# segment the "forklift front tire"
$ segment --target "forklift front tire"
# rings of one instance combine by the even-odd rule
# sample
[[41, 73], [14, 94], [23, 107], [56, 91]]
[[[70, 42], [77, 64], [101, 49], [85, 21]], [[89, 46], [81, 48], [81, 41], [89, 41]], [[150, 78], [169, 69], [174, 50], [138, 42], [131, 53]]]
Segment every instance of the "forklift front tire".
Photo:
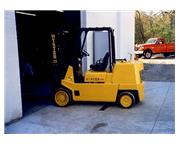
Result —
[[121, 107], [127, 109], [132, 107], [135, 103], [135, 97], [132, 93], [127, 91], [128, 92], [121, 92], [118, 97], [118, 100], [117, 101], [120, 106]]
[[55, 104], [56, 102], [57, 106], [64, 107], [68, 105], [69, 103], [70, 105], [71, 100], [71, 96], [69, 92], [67, 92], [69, 91], [63, 88], [61, 88], [56, 92], [55, 97]]

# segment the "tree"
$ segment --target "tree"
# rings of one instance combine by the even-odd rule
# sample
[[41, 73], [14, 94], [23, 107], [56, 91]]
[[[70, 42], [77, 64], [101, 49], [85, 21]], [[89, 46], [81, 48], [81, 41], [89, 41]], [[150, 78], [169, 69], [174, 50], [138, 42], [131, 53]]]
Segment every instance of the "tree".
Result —
[[142, 17], [143, 14], [139, 11], [136, 11], [136, 23], [137, 21], [136, 25], [137, 33], [136, 33], [139, 40], [140, 41], [141, 41], [145, 42], [144, 29], [142, 19], [143, 15]]
[[141, 11], [136, 11], [135, 18], [135, 43], [144, 43], [148, 38], [155, 37], [161, 37], [165, 38], [167, 42], [174, 42], [175, 40], [175, 12], [174, 10], [170, 10], [168, 11], [160, 11], [156, 12], [150, 11], [151, 12]]

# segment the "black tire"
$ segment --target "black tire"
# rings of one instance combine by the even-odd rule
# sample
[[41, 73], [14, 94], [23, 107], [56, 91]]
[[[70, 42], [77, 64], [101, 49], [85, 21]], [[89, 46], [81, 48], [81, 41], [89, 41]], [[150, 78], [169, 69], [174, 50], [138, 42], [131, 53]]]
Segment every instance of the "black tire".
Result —
[[165, 53], [163, 54], [166, 59], [170, 54], [169, 53]]
[[143, 53], [143, 54], [146, 59], [150, 59], [152, 55], [152, 51], [150, 50], [148, 50]]
[[135, 96], [130, 92], [127, 91], [119, 93], [117, 100], [118, 105], [122, 108], [123, 108], [127, 109], [132, 107], [135, 103], [136, 101]]
[[72, 98], [71, 94], [68, 89], [64, 88], [59, 88], [55, 94], [54, 99], [55, 104], [60, 107], [66, 107], [67, 106], [72, 102]]

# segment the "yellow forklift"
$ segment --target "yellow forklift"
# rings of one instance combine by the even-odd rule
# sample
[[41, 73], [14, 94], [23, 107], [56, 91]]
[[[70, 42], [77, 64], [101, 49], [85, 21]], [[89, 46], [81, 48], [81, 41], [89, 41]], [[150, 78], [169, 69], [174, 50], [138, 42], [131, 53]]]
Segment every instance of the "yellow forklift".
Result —
[[[143, 63], [136, 61], [128, 61], [124, 59], [115, 60], [115, 49], [114, 32], [112, 28], [108, 27], [101, 27], [99, 28], [80, 28], [78, 31], [81, 36], [83, 32], [84, 38], [82, 44], [80, 48], [80, 54], [78, 57], [76, 54], [76, 59], [80, 61], [76, 66], [72, 64], [68, 64], [67, 70], [63, 79], [59, 81], [60, 85], [58, 89], [55, 94], [54, 99], [57, 106], [64, 107], [70, 104], [74, 101], [99, 102], [116, 102], [120, 107], [125, 108], [130, 108], [135, 104], [144, 100], [144, 83], [141, 79], [141, 74], [140, 74], [143, 69]], [[90, 55], [83, 49], [86, 41], [87, 36], [89, 32], [107, 32], [108, 36], [108, 45], [109, 49], [103, 58], [99, 60], [94, 64], [90, 65], [90, 69], [85, 72], [84, 76], [82, 76], [82, 58]], [[77, 77], [81, 77], [81, 80], [77, 82]], [[54, 56], [54, 62], [56, 62], [56, 56]]]

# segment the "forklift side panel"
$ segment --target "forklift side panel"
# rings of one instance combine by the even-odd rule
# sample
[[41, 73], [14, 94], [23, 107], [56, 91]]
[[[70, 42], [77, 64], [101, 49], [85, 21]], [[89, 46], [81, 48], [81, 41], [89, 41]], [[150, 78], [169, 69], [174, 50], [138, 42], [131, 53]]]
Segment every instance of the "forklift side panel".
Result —
[[[73, 100], [76, 101], [94, 101], [99, 102], [97, 101], [106, 102], [114, 102], [116, 101], [118, 86], [117, 84], [105, 83], [80, 83], [76, 84], [72, 82], [64, 80], [62, 80], [62, 85], [66, 87], [72, 91], [73, 96]], [[77, 93], [78, 91], [79, 95], [75, 95], [75, 91]]]

